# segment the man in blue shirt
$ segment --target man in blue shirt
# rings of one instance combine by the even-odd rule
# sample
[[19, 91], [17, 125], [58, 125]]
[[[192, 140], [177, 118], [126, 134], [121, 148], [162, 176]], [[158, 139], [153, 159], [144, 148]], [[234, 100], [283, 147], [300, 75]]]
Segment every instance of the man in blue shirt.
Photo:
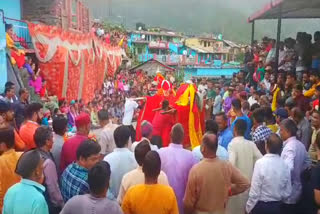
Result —
[[76, 153], [77, 157], [77, 161], [69, 165], [64, 171], [61, 177], [61, 193], [65, 202], [66, 202], [74, 196], [77, 195], [81, 195], [89, 193], [89, 185], [87, 181], [88, 179], [88, 172], [100, 159], [100, 154], [101, 148], [99, 144], [91, 140], [85, 140], [79, 146]]
[[234, 99], [232, 102], [232, 108], [236, 115], [236, 118], [231, 125], [231, 130], [233, 131], [234, 126], [236, 121], [240, 119], [244, 120], [246, 122], [247, 126], [247, 128], [244, 137], [248, 140], [252, 139], [251, 138], [250, 134], [252, 126], [252, 123], [250, 119], [247, 115], [244, 115], [242, 111], [241, 101], [238, 99]]
[[43, 164], [44, 162], [40, 156], [40, 153], [36, 150], [30, 150], [32, 151], [25, 152], [20, 158], [17, 164], [16, 171], [22, 178], [21, 182], [14, 185], [8, 190], [5, 196], [4, 201], [3, 214], [13, 214], [30, 213], [34, 213], [49, 214], [47, 203], [44, 196], [45, 188], [42, 184], [44, 180], [43, 171]]
[[233, 137], [233, 136], [232, 132], [230, 128], [228, 128], [228, 119], [225, 113], [221, 112], [222, 113], [218, 113], [215, 117], [215, 121], [218, 125], [219, 129], [218, 138], [218, 144], [225, 148], [226, 150], [228, 149], [228, 145], [232, 139]]
[[111, 200], [116, 200], [118, 196], [121, 183], [123, 176], [130, 171], [134, 169], [138, 166], [135, 159], [134, 154], [128, 148], [129, 139], [131, 135], [131, 132], [128, 126], [122, 125], [115, 129], [114, 134], [114, 138], [117, 148], [115, 148], [113, 152], [104, 157], [104, 161], [108, 162], [111, 168], [111, 172], [110, 187], [108, 191], [107, 197]]

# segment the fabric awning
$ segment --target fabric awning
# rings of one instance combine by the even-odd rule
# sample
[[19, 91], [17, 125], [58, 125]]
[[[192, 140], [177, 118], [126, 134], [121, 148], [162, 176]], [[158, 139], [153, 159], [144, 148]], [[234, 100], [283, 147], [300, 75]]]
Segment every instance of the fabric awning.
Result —
[[255, 21], [253, 20], [272, 19], [277, 19], [278, 17], [279, 11], [279, 7], [282, 6], [282, 18], [284, 19], [288, 19], [311, 18], [320, 18], [320, 1], [318, 0], [272, 0], [261, 9], [256, 12], [251, 16], [247, 19], [249, 23]]

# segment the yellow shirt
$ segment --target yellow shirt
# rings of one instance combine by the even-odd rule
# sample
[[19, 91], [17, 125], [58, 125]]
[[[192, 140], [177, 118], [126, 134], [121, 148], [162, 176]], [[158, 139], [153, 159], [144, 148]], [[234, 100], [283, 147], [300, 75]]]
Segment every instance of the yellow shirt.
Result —
[[314, 96], [316, 89], [317, 86], [320, 86], [320, 82], [316, 84], [314, 84], [313, 83], [312, 88], [305, 92], [304, 95], [305, 97], [312, 98]]
[[273, 133], [277, 133], [277, 132], [279, 128], [277, 124], [273, 124], [271, 125], [267, 125], [267, 126]]
[[175, 194], [172, 188], [166, 185], [159, 184], [149, 185], [144, 184], [140, 184], [132, 187], [129, 189], [124, 198], [122, 205], [122, 209], [125, 214], [179, 214], [178, 207], [176, 199]]
[[4, 153], [0, 156], [0, 213], [1, 213], [3, 205], [3, 201], [5, 194], [10, 187], [15, 184], [19, 182], [21, 178], [15, 172], [16, 165], [22, 153], [18, 152], [15, 152], [14, 149], [11, 149]]

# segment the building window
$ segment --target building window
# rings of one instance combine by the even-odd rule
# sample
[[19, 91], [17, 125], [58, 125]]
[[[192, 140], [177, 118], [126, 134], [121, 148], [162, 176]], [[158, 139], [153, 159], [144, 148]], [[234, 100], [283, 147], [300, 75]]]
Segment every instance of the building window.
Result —
[[207, 43], [208, 42], [204, 41], [204, 47], [207, 47]]
[[78, 1], [76, 0], [72, 0], [71, 5], [71, 24], [72, 28], [77, 29], [78, 29]]

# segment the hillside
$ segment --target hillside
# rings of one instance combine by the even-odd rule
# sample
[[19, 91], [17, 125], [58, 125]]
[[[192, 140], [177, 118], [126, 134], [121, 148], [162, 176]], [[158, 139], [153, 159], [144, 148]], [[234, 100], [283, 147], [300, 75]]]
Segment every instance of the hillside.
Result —
[[[88, 5], [93, 12], [93, 16], [97, 18], [111, 20], [112, 22], [123, 23], [129, 28], [134, 28], [136, 22], [142, 22], [150, 26], [157, 26], [174, 29], [189, 34], [214, 33], [222, 33], [225, 38], [236, 41], [246, 43], [250, 41], [251, 33], [251, 26], [247, 22], [247, 17], [270, 0], [258, 0], [254, 1], [250, 0], [182, 0], [86, 0]], [[292, 21], [284, 21], [283, 30], [283, 37], [290, 36], [295, 36], [296, 31], [304, 31], [313, 32], [320, 28], [320, 23], [313, 20], [302, 20]], [[259, 21], [256, 28], [257, 38], [261, 38], [264, 34], [275, 38], [276, 26], [276, 21]], [[112, 6], [110, 12], [110, 5]]]

